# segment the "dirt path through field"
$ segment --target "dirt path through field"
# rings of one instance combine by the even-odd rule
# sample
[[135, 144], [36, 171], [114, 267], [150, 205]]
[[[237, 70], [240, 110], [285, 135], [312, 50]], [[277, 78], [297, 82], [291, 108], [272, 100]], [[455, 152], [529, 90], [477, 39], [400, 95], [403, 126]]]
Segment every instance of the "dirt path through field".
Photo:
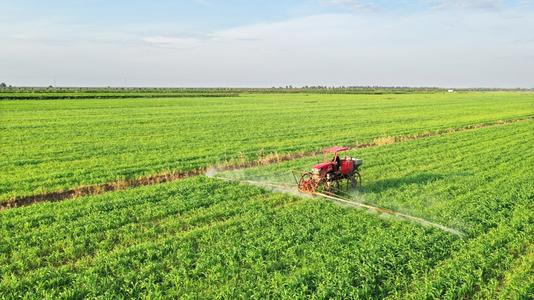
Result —
[[[90, 195], [96, 195], [111, 191], [122, 190], [135, 187], [162, 183], [174, 181], [189, 177], [201, 175], [209, 175], [210, 170], [226, 171], [260, 166], [302, 158], [316, 156], [322, 154], [322, 150], [296, 153], [271, 155], [252, 161], [248, 161], [241, 163], [224, 164], [219, 166], [204, 168], [181, 172], [179, 171], [157, 174], [126, 180], [119, 180], [111, 182], [77, 187], [68, 190], [58, 191], [26, 196], [15, 197], [0, 203], [0, 211], [6, 209], [30, 205], [35, 203], [59, 201], [69, 199]], [[528, 116], [528, 117], [475, 124], [454, 128], [444, 129], [408, 135], [376, 138], [372, 142], [350, 145], [351, 148], [363, 148], [374, 147], [430, 137], [439, 136], [465, 131], [496, 126], [500, 126], [513, 123], [533, 120], [534, 116]]]

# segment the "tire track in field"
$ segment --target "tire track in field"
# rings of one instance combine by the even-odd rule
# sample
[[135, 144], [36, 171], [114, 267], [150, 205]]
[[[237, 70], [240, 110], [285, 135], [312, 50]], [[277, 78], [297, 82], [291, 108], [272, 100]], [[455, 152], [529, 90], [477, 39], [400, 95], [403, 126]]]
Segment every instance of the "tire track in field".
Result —
[[[283, 154], [273, 154], [251, 161], [245, 161], [238, 163], [229, 163], [216, 166], [198, 168], [193, 170], [168, 172], [139, 177], [134, 179], [120, 180], [105, 183], [82, 186], [66, 190], [56, 191], [24, 196], [14, 197], [6, 201], [0, 202], [0, 211], [7, 209], [31, 205], [36, 203], [45, 202], [52, 202], [92, 195], [96, 195], [112, 191], [121, 190], [142, 186], [158, 184], [206, 174], [212, 170], [223, 171], [234, 170], [266, 165], [303, 158], [316, 156], [322, 154], [322, 151], [310, 151], [306, 152], [302, 152]], [[460, 132], [505, 125], [513, 123], [530, 121], [534, 120], [534, 116], [526, 116], [526, 117], [474, 124], [453, 128], [443, 129], [407, 135], [380, 137], [376, 138], [370, 142], [351, 145], [348, 145], [352, 148], [364, 148], [375, 147], [437, 136], [441, 136]]]

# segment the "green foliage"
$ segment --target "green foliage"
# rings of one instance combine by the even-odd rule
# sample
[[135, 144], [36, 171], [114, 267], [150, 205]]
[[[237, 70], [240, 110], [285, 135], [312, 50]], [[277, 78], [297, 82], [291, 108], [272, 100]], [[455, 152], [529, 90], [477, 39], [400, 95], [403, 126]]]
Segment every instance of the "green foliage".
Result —
[[353, 95], [283, 94], [279, 95], [245, 94], [238, 97], [214, 98], [188, 98], [97, 100], [44, 100], [0, 101], [1, 124], [0, 131], [0, 201], [14, 197], [68, 189], [82, 185], [101, 183], [170, 171], [186, 171], [229, 161], [247, 161], [278, 153], [292, 153], [315, 150], [334, 144], [353, 144], [371, 141], [378, 137], [411, 134], [501, 120], [532, 116], [533, 93], [481, 93], [390, 95]]
[[[504, 218], [509, 217], [513, 206], [530, 202], [529, 197], [534, 191], [534, 173], [531, 168], [534, 164], [534, 156], [531, 149], [534, 142], [534, 121], [517, 123], [474, 130], [378, 147], [352, 150], [347, 154], [364, 159], [364, 164], [361, 172], [363, 179], [363, 186], [355, 192], [345, 191], [345, 197], [377, 206], [420, 217], [458, 229], [473, 235], [478, 234], [496, 226]], [[305, 170], [322, 160], [322, 157], [310, 157], [271, 165], [219, 173], [218, 176], [226, 178], [252, 180], [259, 182], [272, 182], [288, 186], [294, 186], [294, 179], [291, 174], [290, 170]]]
[[[434, 217], [439, 221], [460, 224], [469, 235], [463, 239], [442, 231], [339, 206], [320, 198], [310, 199], [269, 192], [258, 187], [198, 177], [176, 182], [54, 203], [46, 203], [0, 212], [0, 298], [114, 297], [225, 298], [411, 298], [528, 298], [532, 291], [532, 245], [534, 241], [533, 173], [528, 171], [534, 155], [523, 146], [532, 143], [532, 121], [355, 151], [366, 160], [364, 199]], [[249, 175], [260, 176], [266, 170], [277, 172], [291, 164], [295, 167], [309, 164], [313, 158], [261, 168], [251, 169]], [[487, 176], [493, 169], [504, 175], [497, 177]], [[487, 166], [499, 156], [503, 161]], [[411, 174], [435, 174], [414, 178]], [[432, 194], [432, 202], [423, 201]]]
[[[352, 155], [364, 158], [364, 187], [355, 196], [359, 200], [418, 216], [466, 231], [465, 239], [442, 231], [337, 205], [320, 198], [302, 198], [270, 191], [250, 185], [225, 182], [200, 176], [175, 182], [0, 211], [0, 298], [291, 298], [528, 299], [534, 291], [533, 249], [534, 239], [534, 152], [534, 121], [525, 121], [411, 141], [352, 151]], [[249, 160], [273, 153], [294, 153], [339, 144], [353, 144], [381, 137], [418, 133], [532, 115], [532, 93], [468, 93], [464, 94], [386, 95], [244, 95], [234, 98], [204, 98], [56, 101], [0, 101], [2, 118], [0, 136], [0, 199], [153, 173], [168, 170], [189, 170], [233, 159]], [[237, 178], [289, 182], [288, 169], [306, 169], [319, 158], [306, 158], [223, 175]]]
[[220, 91], [220, 92], [203, 91], [193, 92], [195, 91], [183, 92], [126, 92], [104, 92], [100, 91], [98, 92], [50, 92], [42, 93], [24, 92], [0, 93], [0, 101], [11, 100], [61, 100], [74, 99], [78, 100], [87, 99], [132, 99], [141, 98], [145, 99], [150, 98], [193, 98], [234, 97], [238, 97], [238, 93]]
[[226, 297], [321, 297], [382, 297], [399, 291], [450, 254], [447, 250], [459, 242], [456, 237], [437, 231], [402, 222], [381, 220], [359, 211], [351, 210], [316, 199], [304, 199], [269, 193], [251, 186], [231, 184], [201, 177], [172, 183], [97, 196], [0, 212], [0, 297], [82, 297], [109, 296], [134, 297], [164, 295], [168, 297]]

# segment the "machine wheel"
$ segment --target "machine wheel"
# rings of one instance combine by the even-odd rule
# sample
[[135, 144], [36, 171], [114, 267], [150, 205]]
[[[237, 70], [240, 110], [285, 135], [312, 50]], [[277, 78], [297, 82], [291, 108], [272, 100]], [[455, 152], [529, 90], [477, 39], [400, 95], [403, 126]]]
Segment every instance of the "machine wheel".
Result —
[[305, 172], [307, 173], [303, 173], [298, 183], [298, 187], [299, 191], [306, 193], [314, 193], [319, 185], [320, 181], [318, 182], [314, 180], [313, 175], [311, 172]]
[[361, 175], [357, 172], [356, 172], [349, 178], [350, 184], [352, 189], [356, 188], [359, 184], [361, 188]]
[[355, 172], [354, 176], [356, 181], [356, 186], [358, 186], [358, 184], [361, 188], [362, 184], [362, 181], [361, 176], [359, 172]]
[[340, 182], [339, 180], [335, 180], [337, 181], [333, 181], [331, 184], [331, 187], [333, 187], [333, 189], [339, 190], [340, 188]]

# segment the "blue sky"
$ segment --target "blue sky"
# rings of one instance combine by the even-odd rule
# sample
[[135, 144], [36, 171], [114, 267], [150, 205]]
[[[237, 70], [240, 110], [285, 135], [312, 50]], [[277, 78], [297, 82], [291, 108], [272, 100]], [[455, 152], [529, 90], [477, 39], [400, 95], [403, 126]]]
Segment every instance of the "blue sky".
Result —
[[80, 1], [0, 1], [0, 80], [12, 85], [113, 86], [256, 86], [301, 85], [390, 85], [464, 87], [534, 87], [534, 1], [518, 0], [454, 0], [384, 1], [350, 0], [230, 1], [207, 0], [159, 1], [90, 0]]

